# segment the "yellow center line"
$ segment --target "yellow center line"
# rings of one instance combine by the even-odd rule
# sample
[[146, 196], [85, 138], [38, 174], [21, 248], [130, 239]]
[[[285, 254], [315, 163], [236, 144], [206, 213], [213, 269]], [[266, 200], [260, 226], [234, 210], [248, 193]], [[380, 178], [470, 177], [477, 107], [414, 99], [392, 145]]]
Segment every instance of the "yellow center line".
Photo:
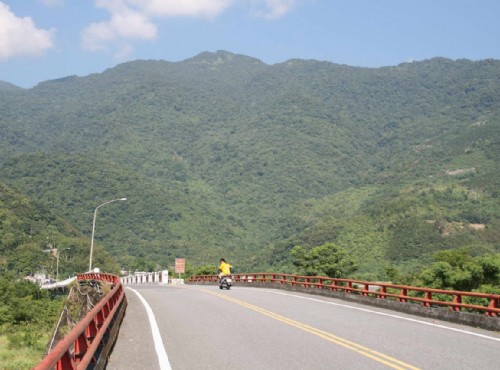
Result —
[[358, 353], [362, 355], [384, 364], [394, 369], [405, 370], [409, 369], [414, 370], [419, 370], [418, 368], [399, 360], [356, 343], [297, 321], [288, 318], [243, 301], [218, 293], [204, 289], [201, 289], [205, 292], [229, 301], [257, 312], [312, 334]]

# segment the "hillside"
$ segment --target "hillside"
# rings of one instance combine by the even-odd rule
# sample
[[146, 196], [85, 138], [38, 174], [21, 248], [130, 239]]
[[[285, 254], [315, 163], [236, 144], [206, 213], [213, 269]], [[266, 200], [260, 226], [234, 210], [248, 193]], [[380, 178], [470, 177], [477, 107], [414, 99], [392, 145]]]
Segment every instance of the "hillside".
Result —
[[8, 82], [2, 81], [0, 81], [0, 90], [17, 90], [21, 89], [21, 88], [15, 85]]
[[[89, 249], [89, 243], [76, 229], [63, 219], [57, 216], [44, 205], [29, 199], [15, 190], [0, 182], [0, 275], [12, 273], [18, 276], [33, 275], [42, 272], [55, 279], [58, 272], [61, 277], [74, 276], [75, 273], [86, 271], [88, 267]], [[96, 247], [95, 258], [95, 264], [106, 270], [118, 272], [119, 268], [115, 261], [101, 247]], [[56, 265], [55, 250], [59, 250], [60, 256], [59, 271]]]
[[[99, 74], [46, 81], [31, 89], [0, 90], [0, 165], [4, 183], [43, 203], [71, 222], [82, 235], [89, 236], [94, 207], [107, 200], [126, 196], [129, 201], [100, 210], [96, 238], [125, 267], [152, 268], [171, 265], [174, 257], [186, 257], [192, 265], [213, 264], [223, 255], [244, 269], [283, 268], [289, 267], [288, 252], [295, 243], [310, 247], [331, 240], [353, 250], [360, 260], [373, 242], [371, 263], [364, 263], [361, 273], [384, 274], [382, 264], [425, 260], [435, 250], [465, 246], [483, 250], [499, 250], [498, 236], [493, 230], [498, 223], [500, 108], [500, 61], [454, 61], [441, 58], [376, 69], [351, 67], [326, 62], [295, 60], [269, 66], [253, 58], [221, 51], [202, 54], [182, 62], [140, 61], [125, 63]], [[475, 231], [464, 237], [469, 224], [485, 224], [485, 232]], [[455, 225], [458, 233], [444, 235], [449, 225]]]

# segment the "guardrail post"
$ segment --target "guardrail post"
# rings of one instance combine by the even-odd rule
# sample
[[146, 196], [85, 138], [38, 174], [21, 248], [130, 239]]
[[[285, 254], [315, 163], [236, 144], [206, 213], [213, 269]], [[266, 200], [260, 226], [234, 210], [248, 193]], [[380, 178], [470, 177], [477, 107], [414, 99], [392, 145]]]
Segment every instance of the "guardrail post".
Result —
[[[462, 303], [462, 299], [460, 294], [455, 294], [453, 299], [453, 303], [460, 304]], [[453, 306], [450, 308], [454, 311], [459, 311], [462, 309], [458, 306]]]
[[377, 298], [385, 299], [387, 298], [386, 293], [387, 293], [386, 288], [387, 287], [383, 286], [379, 289], [378, 293]]
[[62, 369], [75, 369], [74, 365], [71, 359], [71, 357], [69, 351], [64, 353], [60, 360], [60, 365], [58, 364], [59, 368], [58, 366], [57, 370]]
[[350, 293], [352, 292], [352, 281], [348, 281], [346, 285], [345, 292]]
[[432, 292], [426, 292], [424, 297], [425, 301], [423, 302], [423, 306], [428, 307], [432, 306], [431, 305], [430, 301], [432, 300]]
[[75, 362], [78, 363], [83, 357], [86, 352], [88, 347], [88, 343], [85, 335], [85, 331], [79, 335], [77, 339], [74, 343], [74, 352]]
[[94, 318], [94, 321], [91, 321], [87, 327], [86, 330], [87, 339], [90, 340], [94, 339], [98, 330]]
[[365, 283], [364, 286], [364, 291], [362, 293], [363, 296], [368, 296], [369, 294], [369, 285], [370, 285], [369, 283]]
[[331, 285], [330, 284], [330, 289], [333, 291], [337, 291], [338, 289], [337, 280], [335, 279], [333, 279]]
[[[500, 308], [500, 299], [496, 299], [492, 297], [490, 300], [488, 307], [490, 309]], [[486, 312], [486, 315], [489, 316], [497, 316], [497, 313], [493, 312]]]
[[406, 288], [402, 288], [400, 297], [399, 297], [398, 301], [401, 302], [407, 302], [407, 298], [406, 300], [407, 294], [407, 290]]

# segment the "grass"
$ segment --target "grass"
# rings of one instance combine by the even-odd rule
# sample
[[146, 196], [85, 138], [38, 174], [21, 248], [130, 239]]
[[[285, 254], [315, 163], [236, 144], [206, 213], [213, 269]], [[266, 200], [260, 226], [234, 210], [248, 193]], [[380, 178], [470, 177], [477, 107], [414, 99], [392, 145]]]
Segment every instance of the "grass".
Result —
[[44, 355], [45, 347], [49, 339], [49, 333], [38, 333], [35, 339], [30, 340], [30, 344], [27, 344], [19, 338], [25, 338], [30, 335], [25, 331], [20, 330], [14, 334], [8, 334], [0, 335], [0, 370], [16, 370], [31, 369], [40, 362]]

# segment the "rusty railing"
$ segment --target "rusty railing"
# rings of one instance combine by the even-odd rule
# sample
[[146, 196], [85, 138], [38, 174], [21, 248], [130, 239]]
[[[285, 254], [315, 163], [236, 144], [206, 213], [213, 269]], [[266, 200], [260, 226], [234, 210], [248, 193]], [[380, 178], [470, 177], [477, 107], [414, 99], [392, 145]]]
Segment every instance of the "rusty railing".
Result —
[[57, 344], [34, 369], [39, 370], [55, 369], [60, 370], [73, 369], [104, 368], [110, 348], [117, 334], [118, 328], [125, 311], [126, 303], [123, 286], [118, 276], [104, 273], [84, 273], [77, 276], [77, 281], [104, 281], [112, 284], [112, 288], [77, 325], [62, 339]]
[[[439, 306], [446, 306], [455, 311], [467, 310], [477, 312], [481, 312], [488, 316], [500, 316], [500, 295], [472, 292], [456, 291], [399, 285], [377, 282], [371, 282], [347, 279], [333, 278], [321, 276], [303, 276], [287, 274], [265, 273], [252, 273], [250, 274], [232, 274], [234, 282], [245, 283], [272, 283], [280, 285], [290, 285], [313, 289], [323, 289], [384, 299], [390, 299], [402, 302], [416, 302], [426, 307]], [[188, 282], [218, 282], [218, 275], [198, 275], [189, 277]], [[468, 301], [473, 303], [463, 302]]]

